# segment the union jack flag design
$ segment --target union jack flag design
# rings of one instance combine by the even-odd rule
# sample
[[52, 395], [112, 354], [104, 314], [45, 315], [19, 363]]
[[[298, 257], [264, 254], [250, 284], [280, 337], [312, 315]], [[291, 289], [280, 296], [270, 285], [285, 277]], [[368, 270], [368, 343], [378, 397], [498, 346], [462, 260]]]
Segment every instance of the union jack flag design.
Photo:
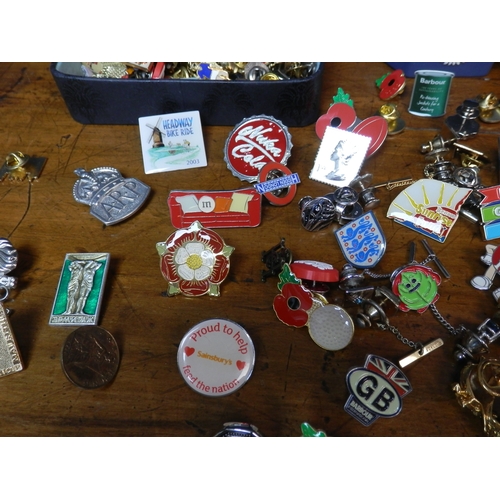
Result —
[[385, 253], [386, 245], [386, 240], [381, 228], [373, 212], [369, 211], [351, 222], [340, 227], [335, 233], [340, 248], [347, 262], [357, 268], [365, 269], [372, 268], [377, 264]]
[[383, 358], [373, 355], [369, 355], [365, 362], [365, 368], [380, 375], [390, 382], [401, 398], [404, 397], [412, 390], [410, 382], [403, 372], [395, 365]]

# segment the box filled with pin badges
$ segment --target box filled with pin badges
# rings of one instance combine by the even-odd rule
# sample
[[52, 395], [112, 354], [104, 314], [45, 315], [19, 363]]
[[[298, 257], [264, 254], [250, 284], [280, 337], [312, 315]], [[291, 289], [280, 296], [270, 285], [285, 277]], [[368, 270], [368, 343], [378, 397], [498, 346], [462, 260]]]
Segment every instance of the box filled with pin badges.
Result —
[[[73, 119], [84, 124], [131, 124], [136, 125], [139, 117], [195, 110], [199, 110], [203, 125], [235, 125], [248, 116], [263, 114], [274, 116], [288, 126], [299, 127], [313, 124], [318, 119], [323, 64], [318, 62], [298, 63], [90, 63], [59, 62], [51, 63], [50, 71]], [[146, 65], [142, 70], [129, 65]]]

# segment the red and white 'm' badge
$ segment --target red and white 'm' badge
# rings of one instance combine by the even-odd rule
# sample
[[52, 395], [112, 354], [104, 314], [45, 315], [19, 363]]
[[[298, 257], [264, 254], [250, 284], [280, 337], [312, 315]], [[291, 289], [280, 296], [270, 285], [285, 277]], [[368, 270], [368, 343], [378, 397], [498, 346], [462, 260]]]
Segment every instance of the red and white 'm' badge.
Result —
[[290, 156], [292, 147], [291, 136], [286, 126], [281, 122], [273, 117], [262, 115], [257, 115], [242, 121], [233, 130], [226, 141], [224, 153], [224, 158], [229, 168], [236, 177], [252, 183], [259, 181], [259, 172], [267, 163], [272, 162], [285, 164]]

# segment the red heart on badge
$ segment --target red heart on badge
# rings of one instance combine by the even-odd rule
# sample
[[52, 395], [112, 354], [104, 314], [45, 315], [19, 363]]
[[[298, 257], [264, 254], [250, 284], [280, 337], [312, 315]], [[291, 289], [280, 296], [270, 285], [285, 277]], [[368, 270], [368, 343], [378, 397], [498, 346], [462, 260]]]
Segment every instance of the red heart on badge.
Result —
[[192, 355], [195, 351], [195, 349], [191, 347], [185, 347], [184, 352], [185, 350], [185, 353], [188, 357]]
[[245, 367], [246, 363], [242, 361], [238, 360], [236, 363], [237, 368], [240, 370], [241, 370]]

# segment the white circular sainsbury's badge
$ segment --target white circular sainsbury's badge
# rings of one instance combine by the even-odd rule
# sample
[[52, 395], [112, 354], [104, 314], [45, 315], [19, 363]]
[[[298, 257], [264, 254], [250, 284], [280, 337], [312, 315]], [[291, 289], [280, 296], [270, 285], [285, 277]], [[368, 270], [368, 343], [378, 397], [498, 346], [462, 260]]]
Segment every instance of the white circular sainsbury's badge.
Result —
[[255, 362], [255, 351], [253, 343], [247, 331], [236, 323], [223, 319], [210, 319], [197, 324], [187, 332], [179, 345], [177, 359], [179, 370], [187, 385], [197, 392], [209, 396], [223, 396], [239, 390], [250, 378]]

